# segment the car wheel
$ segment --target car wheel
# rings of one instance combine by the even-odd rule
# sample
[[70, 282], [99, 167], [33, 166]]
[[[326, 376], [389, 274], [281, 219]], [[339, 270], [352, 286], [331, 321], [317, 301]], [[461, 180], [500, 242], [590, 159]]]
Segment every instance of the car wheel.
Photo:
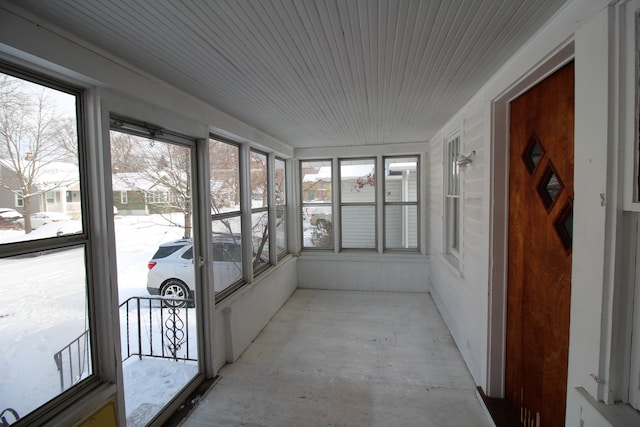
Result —
[[[170, 279], [164, 283], [161, 289], [160, 295], [168, 299], [163, 301], [163, 306], [171, 308], [179, 308], [188, 306], [186, 301], [189, 297], [189, 291], [186, 285], [182, 281], [175, 279]], [[177, 299], [174, 301], [170, 300], [172, 299]]]

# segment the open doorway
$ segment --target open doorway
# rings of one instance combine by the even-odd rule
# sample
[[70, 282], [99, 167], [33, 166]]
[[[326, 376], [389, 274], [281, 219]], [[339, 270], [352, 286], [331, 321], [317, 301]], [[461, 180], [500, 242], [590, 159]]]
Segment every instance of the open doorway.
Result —
[[144, 123], [112, 118], [110, 140], [116, 250], [125, 404], [128, 426], [144, 426], [158, 417], [167, 406], [199, 374], [196, 302], [197, 258], [194, 254], [194, 238], [192, 198], [195, 174], [192, 163], [195, 140], [169, 133]]

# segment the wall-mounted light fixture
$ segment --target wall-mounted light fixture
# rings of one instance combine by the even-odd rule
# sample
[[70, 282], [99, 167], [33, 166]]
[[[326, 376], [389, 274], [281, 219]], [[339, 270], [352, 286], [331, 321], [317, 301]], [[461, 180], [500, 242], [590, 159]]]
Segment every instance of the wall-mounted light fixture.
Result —
[[458, 167], [463, 171], [468, 167], [470, 167], [475, 158], [476, 152], [475, 150], [473, 151], [467, 155], [462, 154], [458, 156], [457, 163]]

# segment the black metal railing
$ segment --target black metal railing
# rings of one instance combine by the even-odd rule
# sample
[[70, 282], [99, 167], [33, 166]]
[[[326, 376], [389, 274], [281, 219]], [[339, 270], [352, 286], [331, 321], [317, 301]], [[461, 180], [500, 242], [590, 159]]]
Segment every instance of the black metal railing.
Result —
[[11, 425], [20, 419], [18, 412], [11, 408], [7, 408], [0, 412], [0, 427], [7, 427]]
[[59, 372], [61, 392], [71, 387], [89, 374], [90, 364], [89, 331], [87, 330], [56, 353], [54, 355], [54, 360]]
[[[158, 297], [131, 297], [120, 305], [121, 317], [120, 315], [123, 362], [132, 356], [162, 358], [176, 360], [197, 361], [197, 348], [189, 338], [196, 332], [191, 330], [191, 326], [195, 327], [195, 311], [192, 307], [194, 300], [169, 299]], [[90, 373], [90, 355], [89, 332], [88, 330], [54, 354], [54, 360], [59, 372], [61, 391], [64, 391], [77, 383]]]
[[195, 325], [195, 311], [192, 306], [194, 300], [169, 299], [158, 297], [132, 297], [120, 305], [121, 313], [121, 331], [126, 342], [122, 342], [123, 361], [133, 356], [162, 358], [177, 360], [197, 360], [197, 350], [190, 338], [195, 331], [191, 331], [191, 327]]

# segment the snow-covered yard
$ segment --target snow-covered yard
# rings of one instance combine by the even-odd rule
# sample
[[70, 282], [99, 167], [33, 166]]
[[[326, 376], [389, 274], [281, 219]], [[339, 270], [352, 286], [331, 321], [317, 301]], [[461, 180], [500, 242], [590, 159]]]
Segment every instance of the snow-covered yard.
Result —
[[[0, 294], [0, 342], [4, 343], [0, 356], [0, 410], [11, 407], [23, 416], [60, 393], [60, 377], [53, 355], [88, 329], [84, 264], [84, 255], [81, 247], [29, 258], [12, 258], [0, 259], [0, 272], [3, 290]], [[147, 262], [161, 243], [183, 237], [183, 229], [158, 216], [115, 218], [119, 298], [121, 303], [132, 296], [149, 296], [146, 287]], [[124, 363], [125, 394], [128, 425], [143, 425], [180, 389], [197, 373], [197, 362], [191, 362], [132, 357]], [[0, 241], [19, 238], [20, 231], [1, 230]], [[189, 323], [191, 337], [195, 337], [195, 314]], [[193, 342], [191, 353], [196, 354], [197, 343]], [[152, 310], [158, 313], [161, 309], [159, 305]], [[126, 333], [122, 338], [126, 343]]]

